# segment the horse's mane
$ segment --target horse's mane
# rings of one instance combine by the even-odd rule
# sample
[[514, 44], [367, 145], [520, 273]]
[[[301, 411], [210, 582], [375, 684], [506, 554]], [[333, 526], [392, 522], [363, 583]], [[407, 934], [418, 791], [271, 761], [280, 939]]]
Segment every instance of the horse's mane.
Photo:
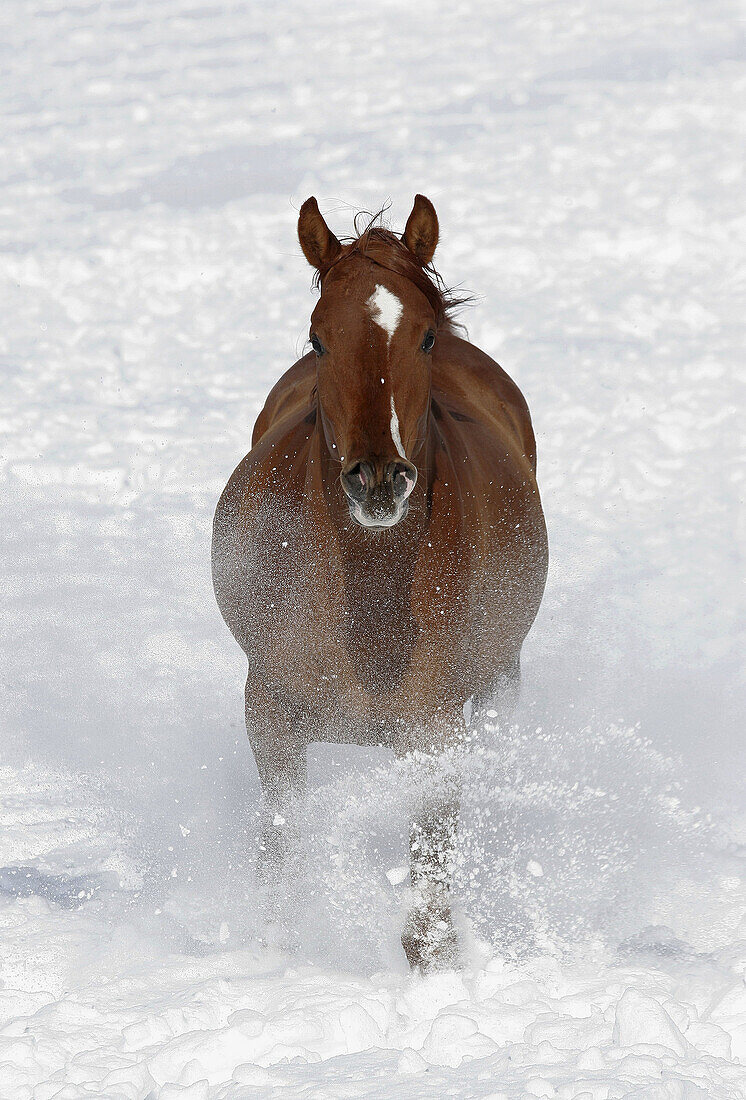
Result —
[[[435, 314], [437, 325], [447, 328], [455, 327], [452, 315], [455, 310], [471, 301], [470, 296], [458, 296], [453, 289], [447, 287], [439, 273], [432, 264], [423, 266], [395, 233], [376, 223], [382, 215], [382, 211], [373, 216], [361, 215], [369, 218], [368, 224], [358, 236], [341, 239], [342, 250], [325, 274], [349, 257], [359, 255], [386, 269], [402, 276], [411, 281], [426, 298]], [[320, 287], [322, 280], [318, 272], [313, 282]], [[355, 220], [355, 228], [358, 229], [359, 214]]]

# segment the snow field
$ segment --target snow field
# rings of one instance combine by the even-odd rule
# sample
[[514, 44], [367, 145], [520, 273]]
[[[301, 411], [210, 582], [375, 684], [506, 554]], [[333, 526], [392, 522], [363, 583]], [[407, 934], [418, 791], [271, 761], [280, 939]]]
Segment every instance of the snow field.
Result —
[[[3, 941], [19, 969], [8, 972], [0, 998], [5, 1022], [0, 1030], [0, 1095], [39, 1100], [93, 1095], [134, 1100], [150, 1096], [240, 1098], [258, 1095], [396, 1095], [543, 1096], [742, 1097], [743, 1071], [731, 1061], [731, 1054], [746, 1054], [746, 951], [682, 955], [681, 946], [653, 942], [638, 948], [635, 963], [587, 961], [568, 969], [560, 959], [538, 954], [517, 964], [492, 957], [480, 969], [418, 981], [388, 970], [368, 978], [306, 966], [262, 949], [210, 950], [201, 955], [169, 953], [126, 919], [108, 926], [91, 910], [96, 901], [73, 907], [59, 895], [59, 863], [72, 864], [66, 821], [58, 813], [47, 815], [44, 850], [50, 855], [46, 884], [57, 884], [58, 895], [45, 898], [42, 890], [3, 906]], [[41, 805], [38, 779], [25, 783], [3, 776], [21, 822], [24, 809]], [[74, 813], [70, 791], [46, 781], [47, 804]], [[123, 878], [109, 890], [137, 886]]]
[[[0, 1100], [244, 1100], [248, 1097], [691, 1098], [746, 1097], [746, 955], [739, 529], [743, 476], [738, 387], [742, 363], [744, 70], [737, 8], [726, 0], [611, 0], [607, 3], [508, 0], [365, 7], [291, 0], [281, 8], [231, 0], [8, 1], [0, 7], [1, 109], [0, 543], [3, 557], [0, 812]], [[472, 340], [497, 357], [526, 393], [534, 419], [553, 561], [545, 600], [524, 652], [524, 690], [514, 730], [468, 763], [458, 891], [467, 971], [424, 981], [408, 977], [398, 942], [403, 903], [403, 811], [413, 779], [390, 762], [342, 750], [315, 753], [302, 856], [309, 874], [287, 883], [286, 949], [266, 947], [253, 873], [258, 786], [242, 726], [242, 659], [212, 603], [208, 550], [212, 509], [270, 386], [303, 349], [313, 298], [294, 228], [300, 202], [314, 192], [337, 233], [350, 232], [353, 211], [392, 201], [391, 224], [402, 227], [417, 190], [434, 200], [442, 225], [438, 267], [479, 299], [465, 317]]]

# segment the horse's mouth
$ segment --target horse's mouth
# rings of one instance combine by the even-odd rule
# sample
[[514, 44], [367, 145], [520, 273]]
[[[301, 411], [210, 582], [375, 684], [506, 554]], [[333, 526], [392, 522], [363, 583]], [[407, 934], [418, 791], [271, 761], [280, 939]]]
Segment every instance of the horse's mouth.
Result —
[[366, 511], [357, 502], [349, 501], [349, 509], [351, 518], [360, 526], [366, 529], [379, 531], [392, 528], [405, 518], [409, 510], [409, 503], [406, 499], [394, 511], [386, 512], [380, 510]]

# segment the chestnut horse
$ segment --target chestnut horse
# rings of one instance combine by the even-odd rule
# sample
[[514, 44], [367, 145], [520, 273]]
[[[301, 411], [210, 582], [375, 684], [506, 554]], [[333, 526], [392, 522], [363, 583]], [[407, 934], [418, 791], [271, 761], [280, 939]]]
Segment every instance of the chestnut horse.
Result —
[[[303, 253], [316, 271], [321, 292], [310, 322], [311, 350], [285, 373], [272, 390], [254, 428], [251, 451], [234, 471], [219, 502], [214, 520], [213, 577], [220, 612], [250, 661], [245, 695], [247, 728], [264, 794], [258, 876], [269, 888], [293, 842], [293, 805], [305, 786], [307, 745], [314, 740], [388, 746], [397, 754], [436, 755], [465, 741], [467, 728], [480, 709], [516, 694], [521, 646], [539, 608], [547, 571], [547, 539], [536, 479], [535, 441], [526, 402], [515, 384], [491, 358], [457, 335], [448, 313], [453, 303], [431, 265], [440, 229], [431, 201], [418, 194], [402, 238], [376, 225], [344, 245], [330, 231], [312, 197], [302, 205], [297, 229]], [[401, 939], [411, 966], [425, 970], [457, 964], [459, 949], [450, 911], [450, 863], [457, 821], [458, 791], [454, 789], [413, 808], [410, 836], [412, 904]]]

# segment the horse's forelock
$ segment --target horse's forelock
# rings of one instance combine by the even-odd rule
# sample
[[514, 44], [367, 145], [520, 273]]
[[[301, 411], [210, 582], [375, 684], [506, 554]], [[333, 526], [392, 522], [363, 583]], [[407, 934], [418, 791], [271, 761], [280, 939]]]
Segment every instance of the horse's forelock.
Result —
[[[375, 223], [381, 215], [377, 213], [358, 237], [343, 239], [343, 250], [324, 275], [352, 256], [359, 255], [386, 269], [404, 277], [415, 285], [428, 301], [435, 314], [437, 325], [452, 327], [451, 313], [460, 306], [469, 302], [469, 297], [458, 297], [447, 288], [441, 276], [432, 264], [424, 267], [396, 234]], [[318, 272], [314, 282], [320, 287], [323, 281]]]

